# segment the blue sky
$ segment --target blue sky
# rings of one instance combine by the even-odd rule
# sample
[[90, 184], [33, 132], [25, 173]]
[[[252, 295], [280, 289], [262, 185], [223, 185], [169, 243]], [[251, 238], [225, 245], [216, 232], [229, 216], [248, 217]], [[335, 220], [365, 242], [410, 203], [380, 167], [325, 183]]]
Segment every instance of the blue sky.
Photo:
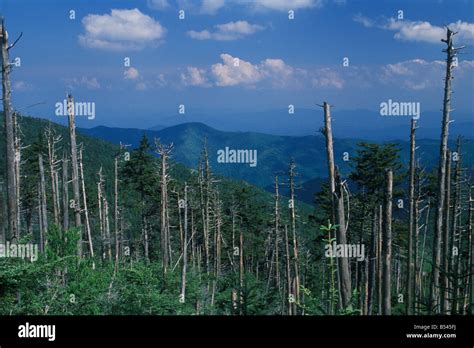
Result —
[[[55, 103], [63, 101], [66, 92], [71, 92], [77, 101], [95, 102], [97, 117], [93, 120], [79, 119], [79, 125], [88, 127], [104, 125], [142, 128], [165, 123], [178, 118], [184, 122], [189, 115], [205, 114], [217, 117], [229, 112], [236, 114], [254, 111], [287, 109], [290, 103], [298, 108], [313, 108], [315, 103], [327, 100], [341, 109], [362, 109], [377, 110], [381, 102], [389, 99], [420, 102], [422, 110], [437, 110], [441, 107], [444, 66], [443, 44], [439, 41], [443, 24], [450, 24], [459, 31], [455, 41], [467, 46], [456, 70], [454, 106], [462, 112], [472, 113], [474, 59], [472, 46], [474, 42], [473, 2], [468, 0], [442, 1], [260, 0], [194, 0], [119, 0], [84, 1], [74, 0], [1, 0], [0, 10], [5, 19], [11, 41], [23, 31], [23, 37], [11, 52], [11, 58], [20, 57], [22, 66], [15, 68], [12, 78], [14, 106], [26, 113], [59, 121], [55, 113]], [[177, 115], [180, 103], [186, 106], [186, 115]], [[130, 57], [131, 67], [124, 67], [124, 57]], [[178, 19], [178, 10], [185, 10], [185, 19]], [[288, 19], [288, 10], [294, 10], [294, 19]], [[343, 67], [343, 57], [349, 58], [349, 66]], [[70, 10], [75, 10], [75, 19], [70, 19]], [[403, 19], [397, 19], [399, 9], [403, 12]]]

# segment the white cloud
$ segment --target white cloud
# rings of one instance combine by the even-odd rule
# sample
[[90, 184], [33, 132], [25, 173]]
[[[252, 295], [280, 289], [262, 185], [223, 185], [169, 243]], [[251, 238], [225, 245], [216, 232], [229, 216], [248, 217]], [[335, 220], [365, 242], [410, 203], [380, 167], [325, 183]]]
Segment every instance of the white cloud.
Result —
[[160, 23], [149, 16], [144, 14], [135, 8], [130, 10], [112, 9], [110, 14], [99, 15], [93, 14], [89, 14], [83, 18], [82, 23], [85, 31], [85, 35], [79, 35], [79, 41], [83, 46], [93, 48], [108, 50], [135, 50], [142, 49], [148, 45], [157, 45], [164, 37], [167, 31]]
[[282, 11], [295, 10], [307, 8], [320, 7], [323, 5], [323, 0], [255, 0], [250, 2], [252, 6], [258, 9], [266, 9]]
[[252, 85], [261, 80], [263, 76], [257, 67], [248, 62], [232, 56], [228, 54], [221, 54], [220, 56], [223, 62], [212, 65], [211, 70], [216, 82], [216, 86], [232, 86], [241, 84], [248, 85]]
[[31, 91], [33, 88], [33, 86], [27, 82], [22, 80], [18, 81], [15, 81], [13, 84], [13, 90], [16, 91], [20, 92], [27, 91]]
[[99, 82], [96, 77], [91, 77], [83, 76], [79, 78], [70, 78], [64, 79], [67, 88], [74, 89], [78, 87], [83, 87], [87, 89], [94, 90], [100, 89], [101, 87], [100, 83]]
[[186, 86], [197, 86], [206, 87], [210, 86], [209, 82], [206, 76], [206, 72], [204, 69], [200, 69], [195, 67], [187, 67], [187, 71], [182, 73], [181, 74], [181, 79], [182, 83]]
[[213, 33], [207, 30], [199, 31], [188, 31], [187, 35], [194, 39], [203, 40], [208, 40], [210, 39], [222, 41], [227, 41], [240, 39], [245, 36], [253, 34], [264, 29], [264, 27], [256, 24], [251, 24], [246, 21], [238, 21], [221, 24], [215, 26], [216, 29]]
[[[398, 40], [426, 42], [431, 43], [440, 43], [441, 39], [446, 38], [446, 31], [444, 27], [436, 26], [426, 21], [421, 21], [399, 20], [392, 18], [379, 21], [375, 21], [360, 14], [357, 14], [352, 18], [357, 22], [368, 28], [375, 27], [386, 30], [395, 31], [394, 38]], [[468, 23], [459, 20], [447, 26], [458, 33], [455, 40], [459, 41], [474, 41], [474, 23]]]
[[203, 0], [202, 3], [200, 12], [204, 14], [215, 14], [219, 11], [218, 10], [225, 6], [225, 0]]
[[320, 88], [331, 88], [342, 89], [345, 85], [345, 81], [338, 72], [330, 68], [324, 67], [326, 68], [320, 68], [315, 71], [311, 74], [311, 83], [313, 87]]
[[[380, 71], [375, 74], [381, 83], [402, 86], [410, 90], [419, 90], [431, 88], [442, 88], [446, 62], [440, 60], [428, 61], [421, 59], [413, 59], [392, 64], [388, 64], [381, 67]], [[455, 68], [453, 73], [456, 78], [455, 81], [458, 81], [467, 77], [470, 78], [474, 66], [473, 61], [459, 61], [458, 67]]]
[[156, 10], [164, 10], [170, 7], [168, 0], [147, 0], [147, 4], [149, 8]]
[[369, 28], [374, 26], [375, 25], [374, 21], [369, 18], [364, 16], [361, 14], [357, 14], [353, 16], [353, 20], [356, 22], [361, 24], [365, 27]]
[[124, 78], [130, 80], [136, 80], [139, 76], [140, 75], [138, 70], [136, 68], [130, 67], [124, 71]]

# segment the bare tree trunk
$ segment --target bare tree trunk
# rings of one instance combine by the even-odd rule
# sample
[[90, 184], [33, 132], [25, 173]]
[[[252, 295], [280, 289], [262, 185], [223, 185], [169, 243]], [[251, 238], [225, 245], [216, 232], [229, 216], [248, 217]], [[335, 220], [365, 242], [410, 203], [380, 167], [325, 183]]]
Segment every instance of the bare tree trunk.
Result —
[[391, 271], [392, 235], [391, 227], [392, 213], [392, 200], [393, 178], [393, 174], [391, 169], [386, 169], [386, 184], [385, 195], [384, 210], [382, 235], [383, 243], [382, 247], [383, 265], [383, 269], [382, 298], [383, 296], [382, 305], [382, 315], [391, 315]]
[[1, 37], [0, 35], [1, 43], [2, 67], [3, 107], [6, 143], [6, 172], [7, 194], [7, 208], [8, 226], [10, 237], [18, 240], [20, 236], [19, 228], [18, 224], [19, 218], [17, 191], [17, 186], [15, 170], [15, 146], [13, 118], [11, 98], [11, 91], [10, 78], [11, 66], [9, 58], [9, 51], [8, 36], [3, 19], [2, 19]]
[[375, 286], [377, 262], [377, 246], [378, 240], [377, 236], [378, 232], [378, 207], [374, 206], [372, 217], [372, 229], [369, 258], [368, 283], [368, 292], [367, 307], [368, 305], [367, 314], [371, 316], [372, 312], [374, 299]]
[[[346, 226], [344, 202], [343, 187], [342, 189], [343, 184], [336, 167], [335, 175], [336, 183], [336, 188], [334, 194], [334, 202], [336, 206], [336, 223], [337, 221], [336, 238], [337, 244], [345, 246], [347, 244], [346, 235]], [[343, 308], [348, 308], [351, 304], [351, 298], [352, 294], [350, 273], [349, 266], [349, 261], [347, 257], [338, 257], [338, 263], [340, 282], [340, 287], [342, 303]]]
[[287, 293], [288, 311], [288, 315], [293, 315], [292, 306], [292, 302], [291, 300], [294, 295], [292, 292], [291, 287], [292, 279], [291, 275], [290, 256], [289, 248], [288, 233], [288, 229], [286, 224], [285, 226], [285, 240], [286, 262], [286, 267], [287, 289]]
[[382, 246], [383, 236], [383, 206], [379, 204], [378, 223], [378, 227], [377, 250], [377, 293], [378, 315], [382, 315], [382, 310], [383, 296], [382, 292], [383, 274]]
[[450, 201], [451, 191], [451, 153], [448, 149], [447, 154], [445, 173], [446, 173], [445, 180], [445, 192], [444, 203], [445, 205], [443, 211], [444, 215], [443, 220], [444, 218], [442, 241], [442, 248], [441, 279], [441, 291], [440, 310], [442, 314], [449, 314], [449, 280], [448, 276], [449, 272], [449, 261], [450, 257], [449, 238]]
[[184, 229], [183, 252], [183, 262], [181, 280], [181, 292], [182, 302], [185, 303], [186, 289], [186, 277], [188, 258], [187, 256], [188, 252], [187, 250], [188, 238], [188, 193], [187, 195], [188, 187], [185, 181], [184, 194]]
[[77, 148], [75, 127], [74, 110], [74, 101], [71, 95], [67, 95], [67, 100], [68, 110], [69, 130], [71, 153], [72, 175], [73, 175], [72, 179], [74, 198], [75, 224], [77, 228], [79, 228], [80, 237], [77, 243], [77, 251], [78, 257], [82, 257], [82, 243], [83, 237], [81, 215], [80, 191], [79, 182], [79, 172], [78, 163]]
[[44, 251], [45, 229], [44, 227], [43, 218], [44, 217], [43, 212], [42, 198], [41, 191], [41, 184], [39, 181], [37, 186], [38, 198], [38, 212], [39, 232], [39, 250], [42, 254]]
[[110, 262], [112, 259], [112, 248], [111, 244], [110, 227], [108, 200], [104, 197], [104, 226], [106, 242], [106, 248], [107, 256]]
[[48, 160], [50, 176], [52, 192], [53, 215], [55, 224], [59, 227], [60, 213], [60, 207], [58, 199], [58, 188], [56, 179], [57, 177], [56, 164], [57, 166], [56, 149], [56, 144], [62, 140], [61, 136], [56, 136], [51, 124], [49, 124], [45, 131], [45, 136], [47, 140], [48, 152]]
[[18, 231], [21, 231], [21, 205], [20, 188], [21, 182], [20, 184], [21, 176], [21, 151], [22, 147], [21, 145], [20, 130], [20, 126], [18, 120], [18, 116], [17, 112], [13, 112], [14, 141], [15, 155], [15, 170], [16, 192], [17, 218]]
[[300, 303], [300, 280], [298, 258], [298, 249], [296, 231], [296, 220], [295, 197], [295, 185], [294, 181], [295, 171], [295, 164], [292, 159], [289, 168], [289, 174], [290, 196], [290, 209], [291, 225], [293, 240], [293, 250], [294, 272], [295, 278], [294, 276], [295, 287], [294, 291], [295, 299], [294, 310], [294, 314], [297, 314], [297, 307]]
[[62, 197], [63, 213], [63, 217], [62, 222], [63, 230], [65, 231], [69, 229], [69, 205], [68, 182], [68, 166], [67, 162], [68, 162], [67, 158], [65, 154], [63, 154], [62, 165]]
[[118, 196], [118, 180], [119, 182], [118, 175], [118, 157], [116, 155], [114, 165], [114, 225], [115, 247], [115, 261], [114, 274], [116, 274], [118, 270], [119, 257], [120, 253], [119, 236], [119, 229], [118, 225], [119, 221], [119, 217]]
[[171, 255], [170, 250], [171, 246], [169, 244], [170, 239], [169, 232], [168, 198], [168, 182], [169, 180], [167, 172], [167, 161], [173, 148], [173, 145], [165, 146], [161, 145], [158, 140], [155, 140], [156, 152], [160, 155], [161, 159], [161, 178], [160, 182], [161, 186], [161, 247], [162, 251], [163, 273], [166, 274], [170, 263], [170, 257]]
[[[456, 149], [457, 159], [455, 166], [454, 180], [455, 190], [454, 188], [453, 210], [451, 230], [451, 236], [449, 248], [449, 261], [452, 278], [452, 297], [453, 297], [451, 314], [457, 314], [459, 305], [460, 289], [459, 283], [460, 277], [459, 271], [460, 271], [459, 263], [460, 259], [459, 254], [461, 251], [461, 215], [462, 215], [461, 198], [461, 138], [458, 136]], [[454, 253], [455, 249], [457, 253]]]
[[38, 158], [40, 177], [39, 194], [40, 202], [41, 222], [42, 238], [41, 248], [42, 246], [41, 252], [44, 252], [44, 249], [47, 244], [46, 231], [47, 233], [48, 226], [47, 209], [46, 192], [45, 177], [44, 170], [43, 157], [39, 153]]
[[[80, 173], [82, 188], [82, 193], [84, 209], [85, 225], [88, 241], [90, 256], [93, 261], [94, 257], [94, 253], [92, 235], [91, 231], [88, 211], [87, 198], [86, 190], [85, 185], [85, 181], [83, 167], [83, 156], [82, 145], [79, 152], [79, 163]], [[96, 262], [92, 261], [92, 268], [95, 269], [95, 263]]]
[[280, 293], [280, 276], [279, 253], [279, 225], [280, 221], [279, 202], [279, 189], [278, 178], [276, 175], [275, 180], [275, 213], [274, 211], [275, 217], [275, 233], [274, 252], [275, 256], [276, 286]]
[[440, 153], [438, 173], [438, 181], [437, 202], [433, 248], [432, 271], [432, 281], [430, 289], [430, 300], [429, 313], [437, 313], [440, 311], [439, 300], [439, 293], [440, 287], [439, 282], [441, 258], [441, 243], [443, 228], [443, 216], [445, 189], [446, 175], [445, 171], [447, 158], [448, 134], [450, 116], [451, 86], [453, 63], [455, 57], [458, 50], [453, 47], [453, 38], [454, 32], [447, 28], [447, 34], [446, 39], [441, 40], [447, 44], [447, 49], [443, 51], [447, 53], [445, 84], [444, 89], [443, 112], [442, 128], [440, 146]]
[[[330, 109], [330, 105], [326, 102], [323, 103], [324, 113], [324, 133], [326, 141], [326, 148], [328, 164], [329, 182], [329, 188], [332, 202], [333, 220], [338, 225], [336, 233], [336, 238], [337, 244], [346, 244], [346, 226], [344, 208], [344, 204], [343, 191], [341, 181], [337, 176], [334, 160], [333, 142]], [[338, 270], [340, 294], [343, 308], [347, 308], [350, 304], [352, 290], [351, 289], [351, 283], [348, 258], [344, 257], [337, 260], [338, 262]]]
[[99, 178], [99, 182], [97, 184], [97, 200], [98, 204], [99, 220], [99, 228], [101, 240], [101, 256], [104, 261], [105, 259], [105, 254], [106, 256], [105, 247], [105, 234], [104, 227], [103, 206], [102, 202], [103, 200], [102, 194], [103, 188], [103, 183], [102, 166], [101, 166], [98, 173]]
[[410, 142], [410, 153], [409, 176], [409, 216], [408, 239], [407, 262], [407, 300], [406, 311], [407, 315], [412, 315], [414, 311], [415, 275], [415, 263], [416, 261], [413, 256], [413, 251], [415, 228], [415, 168], [416, 166], [415, 161], [416, 139], [415, 141], [416, 121], [413, 117], [411, 121]]

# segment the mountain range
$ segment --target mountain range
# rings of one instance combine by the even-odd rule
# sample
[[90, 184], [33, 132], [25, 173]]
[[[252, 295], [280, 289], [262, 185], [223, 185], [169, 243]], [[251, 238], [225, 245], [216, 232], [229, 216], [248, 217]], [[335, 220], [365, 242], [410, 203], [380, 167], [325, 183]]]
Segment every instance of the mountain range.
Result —
[[[228, 132], [217, 130], [202, 123], [185, 123], [178, 125], [157, 130], [148, 130], [129, 128], [114, 128], [102, 126], [89, 129], [79, 129], [82, 133], [118, 144], [127, 144], [132, 148], [136, 148], [145, 133], [152, 143], [155, 138], [166, 144], [174, 143], [173, 160], [192, 168], [197, 168], [202, 152], [205, 140], [207, 143], [211, 168], [217, 173], [224, 176], [243, 180], [271, 191], [275, 175], [287, 178], [289, 160], [294, 160], [296, 164], [297, 180], [300, 187], [300, 199], [308, 202], [312, 200], [314, 190], [327, 176], [327, 168], [324, 137], [320, 134], [309, 136], [289, 136], [273, 135], [254, 132]], [[335, 138], [334, 142], [335, 160], [343, 175], [348, 174], [351, 169], [351, 160], [357, 153], [357, 144], [363, 140], [344, 138]], [[238, 150], [257, 150], [257, 166], [253, 167], [244, 163], [217, 163], [217, 152], [226, 148]], [[421, 164], [429, 170], [436, 166], [439, 150], [439, 141], [432, 139], [418, 139], [417, 144], [417, 154], [421, 160]], [[463, 165], [472, 171], [474, 160], [474, 139], [463, 139]], [[400, 155], [403, 163], [408, 163], [409, 149], [409, 142], [405, 140], [393, 140], [401, 150]], [[453, 150], [455, 138], [451, 136], [450, 146]]]

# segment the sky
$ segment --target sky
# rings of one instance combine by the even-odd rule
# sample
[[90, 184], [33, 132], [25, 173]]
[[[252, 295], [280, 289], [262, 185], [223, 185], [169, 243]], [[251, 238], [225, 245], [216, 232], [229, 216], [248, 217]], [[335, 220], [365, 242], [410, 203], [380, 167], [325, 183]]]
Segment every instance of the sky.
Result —
[[[77, 102], [94, 103], [94, 117], [82, 117], [78, 121], [79, 126], [90, 127], [101, 125], [142, 128], [173, 122], [185, 122], [193, 114], [216, 118], [268, 110], [287, 110], [293, 104], [296, 113], [301, 109], [316, 108], [315, 104], [327, 101], [341, 110], [378, 110], [381, 103], [390, 99], [403, 102], [419, 102], [422, 110], [439, 110], [442, 106], [443, 79], [445, 68], [442, 38], [444, 34], [443, 26], [448, 25], [459, 32], [455, 37], [456, 46], [466, 45], [455, 70], [453, 105], [461, 112], [471, 114], [474, 109], [474, 54], [474, 2], [469, 0], [370, 1], [354, 0], [117, 0], [84, 1], [76, 0], [0, 0], [0, 11], [5, 20], [11, 43], [23, 32], [21, 39], [10, 51], [10, 60], [20, 59], [11, 76], [13, 105], [23, 113], [62, 122], [66, 119], [57, 113], [57, 104], [63, 101], [67, 93], [71, 93]], [[184, 114], [179, 113], [180, 105], [184, 106]], [[273, 122], [270, 117], [262, 122]]]

